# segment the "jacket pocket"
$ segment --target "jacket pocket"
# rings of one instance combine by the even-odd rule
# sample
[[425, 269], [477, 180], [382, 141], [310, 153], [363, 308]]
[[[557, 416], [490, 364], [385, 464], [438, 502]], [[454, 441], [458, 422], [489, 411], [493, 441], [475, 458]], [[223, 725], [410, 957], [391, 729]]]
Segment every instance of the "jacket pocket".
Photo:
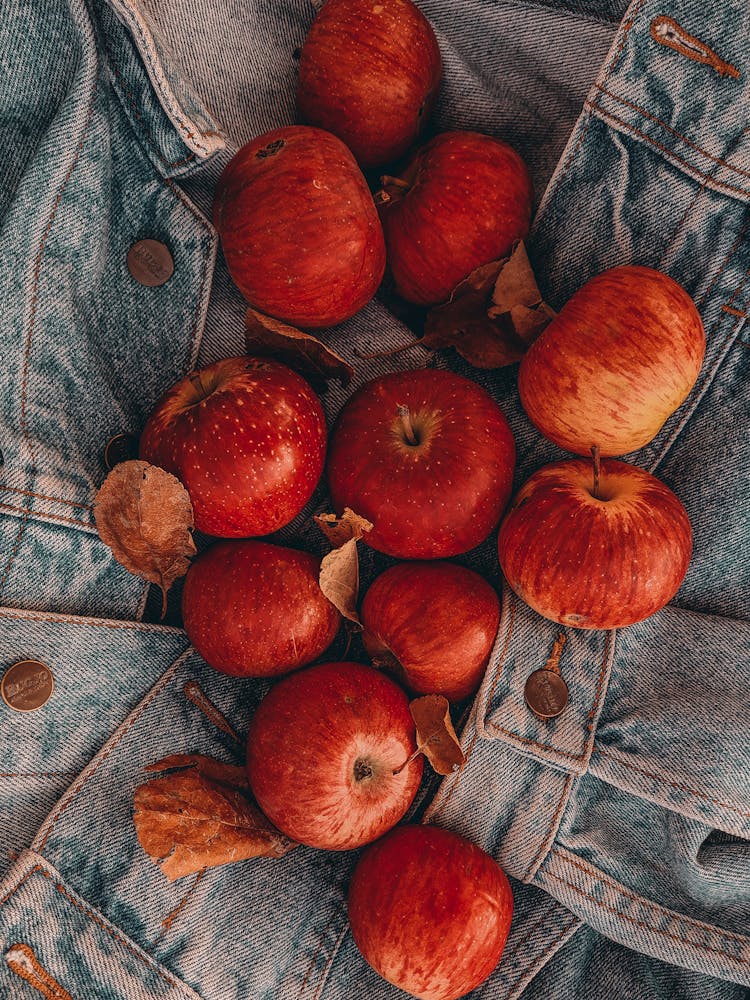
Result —
[[0, 888], [0, 939], [3, 943], [0, 964], [0, 993], [7, 997], [43, 997], [47, 1000], [88, 1000], [95, 997], [106, 997], [110, 1000], [202, 1000], [197, 992], [181, 981], [73, 890], [53, 867], [32, 852], [24, 852]]

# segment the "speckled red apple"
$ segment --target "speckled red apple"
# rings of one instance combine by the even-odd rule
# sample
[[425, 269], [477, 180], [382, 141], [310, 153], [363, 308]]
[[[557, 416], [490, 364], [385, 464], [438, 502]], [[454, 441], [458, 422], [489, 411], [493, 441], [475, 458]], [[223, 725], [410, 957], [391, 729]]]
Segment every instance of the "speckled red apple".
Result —
[[302, 47], [297, 90], [297, 105], [306, 121], [332, 132], [345, 142], [363, 168], [379, 167], [399, 159], [410, 147], [427, 124], [439, 87], [442, 65], [438, 43], [430, 23], [410, 0], [327, 0], [321, 8]]
[[162, 397], [144, 428], [140, 444], [140, 457], [176, 475], [189, 492], [198, 530], [220, 537], [243, 537], [269, 534], [290, 522], [308, 502], [322, 473], [326, 448], [326, 423], [321, 403], [307, 382], [288, 367], [270, 359], [241, 356], [222, 360], [181, 380]]
[[339, 613], [323, 594], [318, 584], [320, 559], [315, 555], [255, 540], [217, 542], [197, 558], [189, 570], [184, 585], [182, 604], [184, 626], [190, 640], [200, 654], [212, 667], [226, 674], [247, 677], [267, 677], [280, 675], [303, 666], [320, 656], [335, 638], [341, 619]]
[[350, 317], [374, 296], [385, 269], [385, 246], [377, 210], [365, 180], [350, 150], [333, 134], [310, 126], [289, 126], [266, 133], [243, 146], [227, 165], [217, 185], [213, 219], [220, 236], [226, 264], [236, 285], [251, 305], [267, 314], [301, 327], [316, 328], [335, 325]]
[[[445, 829], [429, 825], [405, 825], [391, 831], [364, 851], [353, 874], [348, 896], [348, 913], [353, 938], [363, 957], [382, 977], [420, 1000], [459, 1000], [486, 979], [500, 960], [510, 929], [513, 910], [513, 895], [507, 876], [489, 854], [467, 839]], [[499, 995], [488, 991], [487, 997]]]
[[563, 625], [587, 629], [623, 628], [654, 614], [674, 597], [687, 571], [692, 551], [692, 530], [688, 514], [677, 496], [660, 480], [641, 468], [613, 459], [602, 460], [599, 481], [595, 483], [592, 461], [578, 459], [547, 465], [536, 471], [519, 490], [499, 530], [498, 547], [500, 564], [510, 587], [539, 614]]
[[457, 131], [439, 134], [416, 153], [395, 184], [386, 180], [384, 191], [387, 199], [381, 206], [381, 217], [386, 241], [388, 261], [397, 292], [408, 301], [423, 305], [433, 305], [447, 300], [455, 287], [477, 267], [508, 255], [516, 241], [525, 238], [529, 231], [532, 203], [532, 185], [525, 163], [517, 152], [501, 140], [475, 132]]
[[402, 559], [436, 559], [458, 555], [478, 545], [495, 528], [511, 494], [516, 448], [510, 427], [496, 402], [475, 381], [435, 368], [387, 374], [362, 386], [341, 411], [329, 441], [328, 479], [335, 510], [348, 506], [372, 522], [375, 528], [362, 539], [374, 548]]
[[399, 680], [416, 694], [440, 694], [451, 700], [461, 700], [476, 691], [482, 679], [496, 635], [500, 612], [499, 598], [493, 588], [476, 572], [455, 564], [439, 561], [400, 563], [388, 569], [375, 580], [366, 592], [360, 614], [364, 626], [363, 643], [376, 664], [380, 659], [386, 668], [394, 669]]
[[276, 826], [293, 839], [310, 846], [330, 850], [352, 849], [379, 837], [402, 818], [416, 794], [423, 768], [421, 755], [405, 764], [416, 748], [414, 722], [409, 711], [407, 696], [397, 684], [371, 667], [347, 662], [316, 665], [283, 679], [273, 687], [260, 704], [249, 725], [247, 762], [250, 785], [261, 808]]

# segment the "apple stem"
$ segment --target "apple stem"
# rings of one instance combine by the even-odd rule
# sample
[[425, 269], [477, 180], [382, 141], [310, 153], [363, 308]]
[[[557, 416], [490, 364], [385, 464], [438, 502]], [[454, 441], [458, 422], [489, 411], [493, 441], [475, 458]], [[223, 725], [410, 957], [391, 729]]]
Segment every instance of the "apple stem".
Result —
[[397, 410], [399, 415], [406, 440], [409, 445], [415, 446], [419, 444], [419, 440], [415, 433], [411, 418], [409, 407], [403, 404], [398, 404]]
[[600, 476], [601, 467], [600, 460], [600, 445], [593, 445], [591, 448], [591, 452], [593, 460], [593, 497], [599, 500]]
[[392, 772], [394, 777], [403, 771], [420, 753], [424, 752], [421, 745], [416, 748], [416, 749], [401, 765]]
[[192, 371], [189, 376], [191, 382], [196, 389], [199, 395], [201, 400], [206, 398], [208, 395], [202, 380], [200, 371]]
[[559, 633], [554, 643], [553, 648], [544, 668], [560, 675], [560, 668], [559, 663], [563, 649], [567, 640], [565, 633]]

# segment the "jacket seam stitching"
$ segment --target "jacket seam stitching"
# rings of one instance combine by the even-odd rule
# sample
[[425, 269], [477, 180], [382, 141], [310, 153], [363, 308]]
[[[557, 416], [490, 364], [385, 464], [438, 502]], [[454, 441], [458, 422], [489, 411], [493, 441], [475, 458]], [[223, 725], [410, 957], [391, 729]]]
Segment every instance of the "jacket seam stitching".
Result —
[[559, 827], [559, 823], [564, 809], [568, 802], [575, 775], [570, 772], [566, 778], [557, 807], [553, 815], [546, 833], [540, 842], [535, 855], [521, 878], [524, 883], [531, 880], [539, 869], [544, 859], [551, 849]]
[[687, 947], [719, 955], [724, 958], [742, 965], [747, 965], [748, 961], [740, 956], [733, 955], [728, 951], [707, 945], [685, 940], [685, 938], [630, 916], [605, 903], [581, 888], [561, 877], [546, 871], [546, 876], [566, 886], [578, 894], [590, 900], [599, 908], [607, 911], [619, 919], [644, 929], [652, 933], [659, 934]]
[[619, 125], [640, 138], [660, 151], [665, 157], [674, 161], [692, 175], [702, 180], [707, 181], [709, 185], [750, 198], [750, 190], [716, 179], [682, 157], [673, 150], [658, 141], [641, 130], [635, 125], [606, 110], [599, 104], [587, 100], [586, 105], [592, 112]]
[[487, 728], [498, 731], [509, 737], [522, 743], [536, 747], [541, 750], [576, 761], [581, 761], [590, 755], [591, 747], [586, 744], [593, 728], [593, 721], [596, 715], [602, 693], [604, 677], [611, 650], [613, 630], [606, 632], [605, 646], [593, 704], [588, 714], [585, 728], [584, 747], [580, 753], [575, 753], [557, 748], [520, 735], [489, 720], [486, 724]]
[[81, 502], [69, 500], [63, 498], [22, 489], [14, 487], [4, 484], [0, 484], [0, 491], [6, 491], [21, 495], [58, 503], [68, 506], [90, 510], [93, 510], [93, 505]]
[[[94, 80], [93, 91], [89, 105], [87, 118], [72, 161], [65, 175], [54, 202], [41, 239], [35, 263], [32, 296], [29, 321], [26, 337], [21, 395], [20, 418], [21, 431], [30, 455], [32, 476], [36, 476], [36, 457], [28, 428], [26, 411], [30, 353], [36, 318], [36, 309], [42, 259], [48, 238], [63, 195], [79, 161], [80, 155], [87, 138], [93, 115], [97, 95], [98, 77]], [[29, 519], [27, 511], [22, 521], [13, 550], [7, 562], [0, 581], [0, 594], [15, 560]]]
[[79, 781], [72, 786], [65, 801], [52, 817], [41, 841], [38, 848], [39, 853], [42, 852], [52, 832], [64, 813], [80, 793], [85, 785], [99, 769], [132, 728], [136, 722], [171, 679], [177, 669], [188, 657], [192, 650], [188, 649], [175, 660], [135, 710], [125, 726], [121, 729], [101, 756], [95, 762], [91, 768], [86, 770]]
[[[43, 520], [53, 520], [75, 525], [84, 528], [90, 529], [94, 527], [93, 523], [84, 521], [75, 518], [54, 514], [50, 512], [42, 512], [10, 504], [4, 502], [0, 502], [0, 509], [7, 510], [23, 514], [25, 522], [33, 517]], [[4, 580], [6, 574], [4, 574], [3, 579]]]
[[149, 631], [160, 632], [164, 634], [185, 635], [184, 630], [175, 627], [137, 621], [111, 621], [81, 616], [68, 616], [61, 614], [49, 617], [42, 617], [37, 613], [25, 613], [21, 610], [11, 609], [6, 611], [0, 610], [0, 619], [31, 621], [46, 623], [81, 625], [114, 629], [134, 629], [140, 631]]
[[611, 759], [618, 765], [641, 774], [661, 784], [694, 796], [731, 811], [742, 817], [750, 819], [750, 813], [744, 812], [737, 807], [730, 804], [714, 798], [691, 787], [682, 783], [670, 781], [657, 773], [646, 770], [624, 760], [617, 755], [596, 745], [594, 745], [593, 751]]
[[125, 937], [120, 935], [91, 909], [71, 894], [62, 883], [58, 882], [53, 874], [42, 865], [35, 865], [22, 878], [17, 885], [0, 900], [0, 906], [5, 905], [22, 887], [29, 878], [38, 873], [51, 882], [55, 889], [90, 920], [102, 929], [119, 944], [124, 947], [135, 957], [170, 985], [183, 990], [184, 986], [180, 981], [156, 965], [145, 955], [140, 953], [134, 945], [127, 941]]
[[584, 864], [580, 859], [571, 857], [559, 850], [553, 849], [552, 853], [563, 862], [569, 864], [583, 873], [600, 881], [616, 892], [637, 903], [653, 910], [673, 920], [677, 919], [699, 930], [717, 933], [735, 940], [743, 947], [749, 942], [747, 936], [735, 933], [695, 919], [683, 914], [672, 911], [644, 897], [634, 894], [593, 866]]
[[[156, 77], [163, 78], [171, 90], [171, 86], [167, 81], [164, 72], [158, 62], [152, 57], [153, 44], [146, 35], [137, 13], [131, 23], [139, 35], [142, 45], [139, 49], [139, 56], [148, 63]], [[206, 156], [211, 155], [207, 145], [198, 141], [185, 122], [186, 115], [181, 107], [172, 100], [164, 90], [160, 87], [162, 97], [176, 120], [178, 128], [189, 138], [194, 140], [196, 145]], [[202, 136], [214, 136], [221, 137], [221, 133], [212, 131], [204, 132], [196, 125], [197, 129]], [[155, 85], [149, 80], [151, 87]]]
[[619, 103], [637, 112], [644, 117], [658, 125], [692, 149], [717, 165], [722, 166], [743, 177], [750, 178], [750, 172], [738, 167], [711, 153], [672, 127], [668, 124], [639, 105], [626, 99], [610, 90], [603, 84], [595, 83], [595, 87]]
[[[690, 940], [644, 920], [640, 920], [600, 900], [585, 889], [550, 871], [545, 871], [544, 877], [552, 878], [593, 902], [600, 908], [608, 911], [618, 918], [649, 931], [669, 938], [687, 947], [716, 954], [741, 965], [748, 965], [748, 959], [724, 949], [715, 947], [711, 945]], [[698, 930], [703, 933], [707, 930], [712, 934], [727, 939], [736, 940], [739, 945], [745, 947], [748, 940], [718, 927], [697, 923], [685, 915], [669, 911], [642, 897], [632, 896], [620, 886], [610, 882], [595, 870], [589, 873], [584, 869], [580, 869], [583, 873], [602, 882], [616, 893], [632, 899], [646, 910], [650, 910], [654, 914]]]

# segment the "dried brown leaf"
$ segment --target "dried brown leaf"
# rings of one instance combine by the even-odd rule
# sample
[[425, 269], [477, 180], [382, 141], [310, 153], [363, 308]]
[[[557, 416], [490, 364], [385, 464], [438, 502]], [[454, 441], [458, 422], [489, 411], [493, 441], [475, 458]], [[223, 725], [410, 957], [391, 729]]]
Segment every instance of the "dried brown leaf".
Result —
[[248, 307], [246, 315], [246, 345], [249, 353], [258, 356], [271, 356], [287, 364], [305, 376], [319, 387], [330, 379], [337, 379], [343, 387], [347, 385], [356, 372], [353, 366], [317, 338]]
[[241, 790], [246, 787], [246, 777], [242, 776], [243, 785], [237, 786], [231, 781], [236, 772], [245, 770], [197, 755], [173, 755], [147, 768], [151, 770], [179, 767], [184, 769], [139, 785], [134, 794], [134, 821], [139, 842], [146, 852], [157, 862], [168, 879], [172, 881], [208, 868], [256, 857], [281, 857], [298, 845], [275, 828], [260, 810]]
[[542, 300], [524, 244], [520, 241], [509, 258], [492, 262], [475, 270], [455, 288], [448, 303], [432, 309], [427, 317], [422, 345], [433, 349], [452, 347], [474, 367], [486, 369], [501, 367], [520, 360], [530, 344], [536, 339], [555, 314]]
[[315, 515], [314, 520], [334, 547], [322, 560], [320, 569], [319, 584], [326, 597], [346, 619], [361, 629], [361, 623], [357, 613], [357, 607], [359, 588], [359, 563], [357, 543], [373, 527], [372, 523], [358, 515], [349, 508], [345, 508], [343, 515], [339, 518], [334, 514]]
[[166, 604], [166, 594], [175, 580], [186, 573], [196, 550], [191, 532], [194, 526], [193, 511], [188, 493], [178, 479], [161, 468], [138, 459], [119, 463], [109, 474], [96, 497], [95, 516], [98, 533], [102, 541], [111, 548], [114, 556], [128, 571], [160, 587]]
[[465, 762], [466, 758], [461, 748], [450, 717], [450, 707], [447, 699], [440, 695], [425, 695], [410, 702], [410, 711], [415, 723], [417, 735], [417, 747], [427, 758], [433, 768], [438, 774], [447, 775], [457, 771]]
[[158, 772], [191, 767], [204, 777], [214, 782], [232, 787], [250, 790], [246, 768], [236, 765], [230, 765], [207, 756], [198, 754], [173, 754], [150, 765], [144, 769], [148, 772]]
[[505, 261], [501, 260], [482, 266], [474, 271], [455, 288], [448, 303], [431, 309], [425, 321], [425, 333], [421, 342], [423, 346], [435, 349], [454, 347], [463, 358], [475, 367], [486, 369], [501, 367], [519, 361], [527, 347], [514, 331], [508, 319], [493, 319], [488, 314], [488, 308], [491, 304], [491, 294]]
[[525, 345], [529, 346], [539, 335], [554, 316], [554, 311], [543, 301], [523, 240], [515, 247], [510, 257], [504, 264], [498, 275], [492, 294], [492, 303], [488, 309], [489, 319], [498, 319], [507, 318], [514, 332]]

